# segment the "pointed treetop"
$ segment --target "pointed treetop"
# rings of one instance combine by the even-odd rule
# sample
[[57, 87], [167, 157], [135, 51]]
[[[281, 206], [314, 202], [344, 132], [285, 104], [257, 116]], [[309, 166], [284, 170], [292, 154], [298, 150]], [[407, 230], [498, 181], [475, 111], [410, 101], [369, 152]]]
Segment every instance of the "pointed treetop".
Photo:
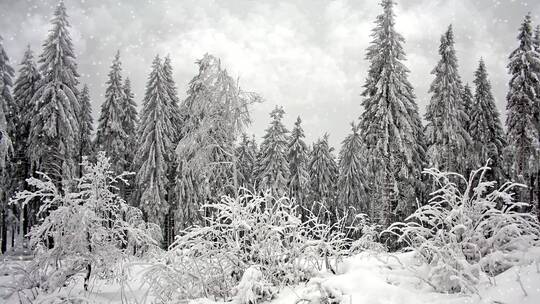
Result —
[[532, 20], [531, 18], [530, 11], [525, 17], [525, 18], [522, 24], [519, 31], [518, 38], [520, 41], [520, 47], [523, 48], [528, 49], [532, 48], [533, 38]]
[[300, 126], [302, 122], [301, 118], [302, 117], [298, 116], [296, 121], [295, 124], [296, 127], [300, 127]]
[[271, 114], [270, 112], [270, 116], [275, 120], [281, 120], [283, 116], [285, 113], [282, 106], [276, 106], [274, 110], [272, 110]]

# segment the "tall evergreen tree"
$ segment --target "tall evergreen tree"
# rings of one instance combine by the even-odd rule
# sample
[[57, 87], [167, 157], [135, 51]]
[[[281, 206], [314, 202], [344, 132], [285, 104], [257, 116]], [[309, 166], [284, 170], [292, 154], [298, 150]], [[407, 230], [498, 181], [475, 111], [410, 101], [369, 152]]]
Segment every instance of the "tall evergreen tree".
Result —
[[[28, 45], [21, 62], [18, 76], [14, 84], [14, 107], [16, 115], [12, 116], [15, 127], [15, 131], [12, 137], [16, 139], [14, 143], [14, 157], [11, 168], [11, 192], [22, 191], [26, 189], [26, 179], [32, 175], [30, 168], [30, 160], [28, 157], [27, 152], [29, 145], [28, 139], [30, 132], [31, 121], [35, 114], [35, 105], [32, 101], [33, 96], [37, 90], [41, 76], [34, 60], [33, 53]], [[36, 203], [33, 202], [25, 207], [23, 222], [24, 233], [28, 232], [28, 229], [36, 218], [37, 210]]]
[[132, 169], [133, 162], [136, 149], [137, 151], [137, 141], [136, 137], [138, 122], [139, 124], [138, 118], [137, 107], [131, 87], [131, 82], [129, 78], [126, 78], [123, 87], [124, 95], [125, 99], [123, 103], [124, 108], [124, 112], [122, 126], [124, 131], [126, 135], [126, 144], [125, 142], [126, 149], [124, 154], [124, 158], [126, 162], [126, 166], [124, 168], [125, 171], [128, 171]]
[[177, 90], [175, 82], [173, 78], [173, 73], [171, 61], [168, 55], [163, 62], [163, 71], [170, 102], [167, 105], [168, 109], [166, 113], [173, 124], [173, 132], [174, 143], [177, 144], [180, 134], [182, 117], [181, 117], [179, 105], [179, 99]]
[[481, 58], [478, 68], [475, 72], [475, 76], [474, 83], [476, 87], [473, 106], [470, 112], [470, 127], [469, 132], [473, 141], [475, 155], [472, 157], [476, 163], [474, 167], [485, 165], [487, 160], [491, 159], [491, 166], [496, 178], [502, 178], [502, 170], [501, 158], [505, 144], [504, 134], [498, 111], [496, 107], [484, 61]]
[[304, 139], [305, 138], [304, 131], [301, 125], [301, 118], [298, 117], [292, 130], [288, 145], [287, 153], [288, 157], [290, 176], [288, 183], [289, 193], [290, 197], [295, 199], [299, 206], [305, 207], [305, 200], [308, 194], [309, 176], [308, 168], [309, 160], [308, 149]]
[[169, 203], [167, 200], [167, 186], [168, 182], [167, 173], [169, 167], [172, 145], [172, 123], [166, 114], [169, 98], [166, 81], [164, 76], [162, 64], [160, 59], [157, 55], [152, 64], [152, 70], [149, 77], [143, 102], [143, 108], [141, 114], [141, 119], [138, 132], [138, 150], [136, 154], [136, 162], [138, 166], [138, 170], [136, 176], [136, 184], [141, 191], [140, 198], [140, 204], [141, 208], [146, 214], [149, 221], [158, 224], [163, 225], [165, 217], [169, 210]]
[[237, 165], [238, 179], [238, 185], [245, 188], [250, 189], [254, 189], [255, 183], [255, 177], [254, 172], [256, 168], [257, 152], [257, 146], [254, 139], [248, 137], [244, 132], [241, 137], [239, 145], [236, 150], [237, 160], [236, 167]]
[[537, 93], [540, 86], [539, 82], [540, 72], [540, 55], [533, 45], [533, 32], [530, 15], [527, 15], [520, 28], [518, 38], [519, 46], [510, 54], [508, 68], [511, 75], [507, 97], [507, 113], [506, 124], [508, 145], [513, 156], [511, 177], [514, 181], [524, 183], [530, 187], [528, 195], [520, 194], [521, 199], [530, 202], [535, 201], [535, 181], [538, 175], [540, 161], [539, 124], [538, 118], [535, 114], [535, 107], [538, 97]]
[[76, 145], [78, 140], [79, 128], [77, 116], [79, 109], [78, 93], [77, 86], [79, 82], [75, 54], [72, 41], [68, 30], [69, 26], [68, 17], [64, 3], [60, 2], [56, 8], [52, 22], [52, 28], [43, 46], [43, 53], [39, 56], [40, 70], [43, 78], [33, 98], [32, 103], [36, 104], [36, 111], [31, 123], [28, 153], [34, 169], [46, 173], [58, 184], [63, 180], [68, 180], [75, 175], [75, 160], [77, 152]]
[[269, 114], [272, 119], [269, 129], [267, 128], [261, 144], [258, 160], [257, 177], [258, 188], [262, 191], [270, 190], [274, 196], [279, 196], [287, 194], [287, 183], [290, 175], [289, 164], [287, 156], [288, 131], [283, 124], [282, 120], [285, 113], [282, 107], [277, 107]]
[[373, 213], [369, 209], [366, 185], [367, 184], [365, 179], [366, 175], [364, 168], [365, 161], [363, 158], [364, 149], [361, 136], [359, 132], [359, 126], [352, 123], [352, 133], [347, 136], [342, 143], [342, 147], [339, 153], [339, 167], [338, 190], [338, 197], [340, 205], [346, 208], [353, 207], [359, 212], [367, 214]]
[[[18, 113], [11, 94], [12, 78], [14, 74], [14, 70], [9, 63], [9, 59], [3, 47], [2, 38], [0, 35], [0, 124], [0, 186], [2, 190], [0, 193], [1, 220], [0, 235], [1, 241], [0, 252], [3, 253], [7, 250], [7, 232], [6, 215], [8, 207], [7, 204], [7, 199], [11, 191], [6, 191], [5, 189], [11, 188], [10, 178], [6, 169], [6, 161], [11, 154], [12, 150], [11, 140], [16, 140], [13, 136], [15, 132], [15, 126], [14, 121], [17, 119]], [[7, 166], [12, 167], [9, 162]], [[13, 171], [10, 167], [8, 171]]]
[[12, 77], [14, 77], [14, 69], [10, 66], [9, 58], [3, 46], [3, 39], [0, 35], [0, 102], [3, 108], [3, 111], [6, 118], [6, 139], [8, 136], [14, 140], [14, 135], [16, 135], [16, 124], [20, 119], [18, 113], [18, 109], [15, 103], [11, 93], [12, 81]]
[[310, 192], [309, 196], [312, 203], [318, 202], [329, 209], [333, 212], [338, 208], [342, 209], [343, 206], [339, 206], [337, 200], [337, 191], [338, 167], [334, 155], [332, 154], [333, 148], [330, 147], [328, 143], [328, 135], [326, 134], [314, 144], [311, 152], [309, 166], [309, 186]]
[[[78, 156], [79, 164], [81, 164], [84, 156], [90, 156], [93, 154], [94, 150], [93, 144], [91, 138], [93, 130], [93, 121], [89, 90], [87, 85], [84, 85], [83, 90], [81, 91], [79, 99], [81, 108], [79, 120], [80, 128], [80, 132], [79, 136], [80, 140], [79, 145], [79, 151]], [[82, 174], [82, 169], [80, 173]]]
[[125, 103], [126, 98], [124, 92], [121, 71], [120, 53], [117, 51], [112, 63], [106, 84], [105, 100], [101, 107], [101, 113], [97, 130], [96, 139], [96, 148], [100, 151], [105, 151], [110, 160], [113, 165], [111, 169], [114, 170], [115, 174], [119, 174], [123, 172], [126, 166], [126, 161], [124, 157], [124, 152], [128, 147], [125, 146], [127, 139], [127, 135], [123, 127], [124, 113], [127, 107]]
[[30, 177], [30, 161], [27, 156], [27, 152], [29, 144], [28, 139], [30, 132], [31, 121], [35, 114], [35, 104], [32, 103], [32, 99], [37, 90], [41, 76], [35, 63], [32, 51], [28, 45], [21, 62], [18, 76], [14, 85], [14, 99], [16, 108], [15, 110], [18, 114], [14, 120], [16, 132], [12, 136], [17, 139], [14, 145], [15, 154], [17, 158], [18, 166], [15, 179], [19, 182], [19, 190], [23, 189], [26, 178]]
[[[468, 83], [466, 83], [463, 89], [462, 95], [463, 112], [470, 116], [474, 101], [474, 98], [472, 92]], [[470, 130], [470, 122], [471, 118], [469, 116], [469, 119], [468, 119], [465, 127], [468, 133]]]
[[465, 173], [467, 166], [466, 162], [467, 158], [466, 152], [471, 142], [470, 137], [466, 129], [467, 115], [463, 110], [463, 103], [462, 98], [463, 94], [461, 82], [458, 72], [458, 66], [456, 54], [454, 48], [454, 41], [452, 29], [450, 25], [448, 30], [441, 38], [441, 44], [439, 50], [441, 58], [437, 65], [432, 72], [435, 76], [430, 88], [432, 95], [430, 103], [427, 107], [425, 117], [427, 122], [426, 129], [426, 137], [428, 145], [427, 156], [428, 154], [429, 165], [447, 171], [451, 171], [461, 173]]
[[370, 193], [374, 207], [378, 210], [375, 220], [383, 224], [387, 225], [397, 218], [401, 219], [412, 211], [416, 206], [416, 198], [421, 196], [421, 172], [425, 160], [425, 147], [422, 126], [412, 86], [407, 78], [409, 71], [402, 62], [405, 58], [403, 47], [404, 38], [394, 30], [395, 25], [392, 0], [382, 0], [383, 13], [377, 17], [372, 35], [373, 39], [368, 49], [366, 58], [370, 61], [370, 65], [363, 95], [365, 97], [362, 103], [364, 109], [360, 121], [361, 134], [366, 147], [367, 166], [369, 179], [373, 184]]

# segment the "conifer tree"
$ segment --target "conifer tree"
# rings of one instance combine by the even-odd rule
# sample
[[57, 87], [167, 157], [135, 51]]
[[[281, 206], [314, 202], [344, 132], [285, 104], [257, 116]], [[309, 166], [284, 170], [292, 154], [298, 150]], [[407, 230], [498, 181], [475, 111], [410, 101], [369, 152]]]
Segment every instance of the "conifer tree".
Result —
[[425, 147], [422, 126], [412, 86], [407, 78], [409, 71], [402, 62], [405, 58], [403, 47], [404, 38], [394, 30], [395, 25], [392, 0], [382, 0], [383, 13], [376, 18], [376, 25], [372, 34], [373, 40], [368, 48], [366, 58], [370, 61], [370, 65], [363, 95], [364, 99], [362, 105], [364, 109], [360, 121], [361, 134], [366, 147], [366, 153], [369, 181], [374, 184], [369, 193], [377, 213], [375, 220], [386, 225], [411, 213], [416, 208], [416, 198], [422, 196], [421, 171], [424, 165], [425, 157]]
[[364, 168], [365, 161], [363, 158], [364, 149], [358, 125], [351, 123], [352, 129], [352, 133], [347, 136], [342, 143], [342, 147], [339, 153], [339, 165], [338, 194], [339, 204], [345, 208], [354, 207], [356, 211], [366, 214], [370, 214], [371, 210], [369, 210], [365, 176], [366, 178], [366, 174]]
[[123, 128], [124, 114], [126, 110], [125, 97], [123, 86], [121, 71], [120, 53], [118, 51], [115, 56], [112, 63], [106, 84], [105, 100], [101, 107], [101, 113], [97, 129], [96, 140], [96, 146], [97, 150], [106, 152], [106, 154], [110, 159], [115, 174], [119, 174], [123, 172], [126, 166], [126, 161], [124, 158], [124, 152], [127, 148], [125, 145], [127, 141], [127, 135]]
[[[462, 95], [463, 112], [470, 116], [469, 113], [470, 115], [473, 106], [474, 100], [474, 98], [472, 92], [468, 83], [466, 83], [463, 89]], [[470, 119], [472, 118], [468, 117], [470, 118], [468, 119], [465, 127], [468, 133], [470, 130]]]
[[540, 160], [539, 127], [538, 117], [535, 110], [535, 106], [538, 101], [538, 96], [540, 68], [540, 55], [535, 48], [533, 40], [533, 32], [530, 13], [525, 18], [519, 30], [519, 46], [510, 54], [508, 68], [511, 77], [507, 99], [507, 112], [506, 125], [509, 148], [512, 156], [511, 176], [514, 181], [529, 185], [529, 195], [520, 194], [520, 199], [533, 203], [535, 194], [535, 179], [537, 180]]
[[169, 203], [167, 200], [167, 186], [168, 182], [167, 173], [169, 167], [172, 145], [172, 124], [165, 112], [168, 110], [167, 105], [170, 102], [162, 65], [160, 58], [156, 56], [152, 64], [152, 70], [149, 76], [145, 94], [138, 133], [138, 150], [136, 154], [136, 162], [138, 169], [136, 176], [136, 184], [140, 191], [140, 206], [147, 216], [149, 221], [157, 224], [163, 226], [165, 217], [169, 210]]
[[177, 144], [180, 135], [181, 125], [181, 116], [179, 106], [179, 101], [178, 94], [175, 82], [173, 78], [173, 74], [171, 61], [168, 55], [163, 62], [163, 71], [170, 102], [167, 104], [168, 110], [165, 114], [170, 116], [169, 120], [170, 119], [173, 124], [173, 132], [174, 143]]
[[[81, 108], [79, 121], [80, 127], [80, 134], [79, 151], [78, 156], [79, 164], [82, 164], [84, 156], [91, 156], [94, 151], [93, 143], [92, 142], [91, 137], [93, 130], [93, 124], [92, 109], [90, 99], [90, 95], [89, 90], [87, 85], [84, 85], [83, 89], [80, 94], [80, 98], [79, 99]], [[82, 169], [80, 173], [82, 177]]]
[[467, 114], [463, 111], [462, 90], [460, 77], [458, 73], [458, 67], [456, 54], [454, 48], [454, 41], [452, 29], [450, 25], [448, 30], [441, 38], [441, 44], [439, 50], [441, 58], [439, 62], [432, 72], [436, 76], [429, 89], [432, 94], [431, 101], [427, 107], [425, 117], [427, 121], [426, 130], [426, 136], [428, 147], [427, 154], [429, 162], [429, 166], [438, 168], [442, 170], [463, 173], [467, 167], [466, 161], [467, 157], [466, 153], [471, 141], [466, 128], [466, 123], [468, 119]]
[[16, 125], [19, 120], [18, 113], [18, 109], [15, 104], [11, 93], [12, 81], [13, 76], [14, 78], [14, 70], [10, 64], [8, 56], [3, 46], [3, 39], [0, 35], [0, 97], [3, 107], [4, 114], [6, 117], [7, 128], [6, 130], [8, 135], [13, 139], [16, 132]]
[[299, 116], [296, 121], [289, 140], [287, 153], [288, 157], [290, 176], [288, 183], [289, 192], [289, 196], [295, 199], [299, 206], [305, 207], [305, 200], [307, 195], [307, 191], [309, 183], [309, 174], [308, 170], [309, 158], [307, 146], [304, 140], [305, 136], [304, 131], [301, 125], [301, 119]]
[[499, 115], [491, 89], [491, 87], [484, 62], [481, 58], [478, 68], [474, 74], [475, 78], [474, 83], [476, 87], [473, 106], [470, 112], [470, 128], [469, 132], [473, 141], [474, 154], [472, 158], [475, 160], [474, 167], [484, 166], [489, 158], [491, 161], [490, 166], [495, 174], [495, 178], [502, 178], [502, 169], [501, 158], [505, 144], [505, 139]]
[[134, 95], [131, 89], [131, 82], [129, 78], [126, 78], [123, 87], [124, 95], [125, 99], [123, 104], [124, 108], [123, 123], [122, 122], [123, 129], [126, 135], [126, 144], [125, 142], [126, 149], [124, 154], [124, 158], [126, 162], [126, 166], [124, 167], [124, 171], [128, 171], [132, 169], [135, 152], [137, 149], [137, 142], [136, 135], [138, 123], [138, 118], [137, 107], [136, 103], [134, 99]]
[[277, 107], [269, 114], [272, 119], [269, 129], [267, 128], [261, 144], [257, 165], [257, 179], [258, 189], [262, 191], [270, 190], [274, 196], [279, 196], [287, 194], [287, 184], [290, 174], [289, 164], [287, 156], [288, 131], [283, 124], [282, 120], [285, 113], [282, 107]]
[[336, 163], [334, 155], [332, 154], [333, 148], [330, 147], [328, 143], [328, 135], [326, 134], [314, 144], [311, 152], [309, 166], [309, 176], [310, 202], [313, 203], [318, 202], [333, 212], [336, 212], [335, 208], [341, 208], [344, 206], [339, 206], [337, 200], [337, 191], [338, 167]]
[[28, 45], [21, 62], [18, 76], [14, 85], [14, 100], [15, 110], [18, 114], [14, 120], [16, 130], [12, 136], [18, 140], [14, 143], [14, 149], [17, 160], [18, 166], [16, 170], [14, 178], [19, 184], [18, 190], [22, 192], [25, 182], [25, 180], [30, 177], [30, 161], [27, 156], [27, 152], [29, 144], [28, 139], [30, 132], [31, 121], [35, 113], [35, 104], [32, 103], [32, 99], [37, 90], [41, 76], [35, 63], [32, 51]]
[[243, 132], [239, 145], [236, 150], [237, 160], [236, 167], [237, 165], [238, 179], [238, 185], [245, 188], [253, 190], [255, 185], [255, 181], [254, 170], [256, 169], [257, 147], [254, 139], [251, 139]]
[[11, 147], [11, 140], [13, 140], [15, 133], [15, 125], [14, 120], [18, 118], [15, 115], [18, 111], [11, 94], [12, 78], [14, 75], [14, 71], [9, 62], [9, 58], [3, 46], [3, 39], [0, 35], [0, 107], [2, 107], [2, 117], [0, 118], [2, 122], [1, 130], [4, 147], [1, 151], [4, 151], [0, 160], [0, 164], [5, 165], [5, 161], [7, 157], [7, 148], [9, 142], [9, 147]]
[[60, 2], [56, 8], [52, 22], [52, 28], [43, 46], [43, 51], [39, 60], [42, 79], [32, 101], [36, 106], [36, 111], [31, 123], [28, 154], [34, 169], [48, 174], [57, 185], [63, 180], [68, 180], [75, 175], [75, 162], [77, 151], [76, 145], [78, 140], [79, 126], [77, 117], [80, 107], [77, 97], [79, 93], [77, 89], [79, 75], [77, 71], [77, 67], [74, 49], [68, 29], [70, 25], [67, 19], [68, 17], [64, 3]]
[[[14, 74], [14, 70], [9, 63], [9, 59], [3, 47], [2, 38], [0, 35], [0, 125], [0, 186], [2, 190], [0, 193], [1, 220], [0, 235], [1, 241], [0, 252], [3, 253], [7, 250], [7, 226], [6, 222], [7, 202], [7, 198], [11, 195], [11, 191], [6, 191], [5, 189], [11, 190], [12, 186], [10, 181], [11, 179], [7, 170], [12, 171], [12, 166], [10, 161], [6, 164], [6, 160], [12, 155], [12, 140], [14, 141], [15, 126], [14, 122], [18, 114], [11, 94], [12, 78]], [[10, 168], [6, 170], [6, 165]]]

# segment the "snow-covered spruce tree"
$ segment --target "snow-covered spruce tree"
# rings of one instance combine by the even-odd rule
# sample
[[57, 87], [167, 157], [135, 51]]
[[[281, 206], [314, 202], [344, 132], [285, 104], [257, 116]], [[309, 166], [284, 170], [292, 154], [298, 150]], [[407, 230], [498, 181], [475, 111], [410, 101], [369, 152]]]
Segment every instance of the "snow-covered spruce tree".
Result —
[[364, 165], [366, 160], [363, 158], [364, 148], [358, 125], [352, 123], [352, 133], [347, 136], [342, 143], [342, 147], [339, 153], [339, 170], [338, 185], [337, 185], [339, 205], [346, 208], [353, 207], [359, 213], [369, 214], [369, 208], [366, 185], [367, 183]]
[[169, 97], [169, 102], [167, 105], [168, 109], [165, 114], [170, 116], [169, 120], [173, 123], [173, 127], [172, 131], [174, 132], [173, 136], [174, 140], [173, 143], [176, 145], [179, 139], [181, 129], [182, 119], [179, 106], [179, 99], [177, 90], [175, 82], [173, 78], [173, 73], [171, 61], [169, 56], [164, 58], [163, 66], [163, 70], [164, 76], [166, 83], [167, 90]]
[[134, 99], [134, 95], [131, 89], [131, 81], [126, 77], [123, 87], [124, 95], [125, 99], [123, 104], [124, 108], [123, 122], [122, 122], [124, 133], [125, 131], [127, 142], [124, 144], [126, 148], [124, 152], [124, 157], [126, 165], [123, 171], [130, 171], [133, 167], [133, 163], [135, 152], [137, 149], [137, 141], [136, 136], [138, 124], [139, 123], [136, 103]]
[[309, 180], [309, 171], [308, 173], [309, 158], [307, 146], [304, 140], [305, 136], [304, 131], [301, 125], [301, 118], [298, 117], [292, 130], [288, 143], [287, 154], [289, 165], [290, 176], [288, 182], [289, 196], [295, 200], [298, 205], [305, 208], [305, 205], [308, 192]]
[[[463, 110], [468, 116], [471, 112], [472, 106], [473, 108], [474, 98], [471, 89], [468, 83], [467, 82], [463, 88], [462, 97]], [[466, 130], [470, 132], [470, 116], [467, 121]]]
[[255, 186], [255, 177], [254, 172], [256, 167], [257, 153], [257, 146], [254, 138], [249, 138], [247, 134], [243, 133], [241, 136], [240, 142], [236, 150], [236, 157], [237, 161], [236, 163], [238, 175], [238, 185], [247, 189], [253, 191]]
[[267, 128], [261, 144], [257, 164], [257, 186], [260, 191], [271, 191], [272, 195], [281, 196], [288, 193], [287, 183], [290, 175], [290, 165], [287, 157], [288, 131], [282, 123], [283, 116], [285, 113], [282, 107], [277, 107], [269, 114], [272, 119], [269, 127]]
[[9, 58], [3, 46], [3, 39], [0, 35], [0, 98], [2, 103], [4, 114], [6, 117], [7, 128], [6, 129], [8, 135], [15, 141], [14, 135], [16, 135], [16, 126], [20, 119], [18, 112], [19, 109], [15, 103], [11, 93], [12, 81], [13, 76], [14, 78], [14, 70], [9, 62]]
[[68, 29], [69, 25], [65, 4], [61, 1], [56, 8], [52, 22], [52, 28], [43, 46], [43, 51], [39, 60], [42, 79], [32, 101], [36, 106], [35, 114], [31, 122], [28, 153], [34, 170], [48, 174], [55, 183], [60, 184], [62, 180], [69, 180], [75, 174], [75, 162], [77, 151], [76, 145], [78, 140], [79, 126], [77, 117], [79, 109], [78, 93], [77, 86], [79, 82], [75, 54]]
[[[449, 172], [441, 172], [436, 169], [427, 169], [426, 173], [432, 175], [439, 185], [428, 204], [419, 208], [403, 222], [396, 222], [382, 233], [398, 236], [398, 242], [404, 243], [427, 267], [420, 265], [421, 269], [417, 273], [436, 290], [442, 292], [450, 292], [475, 293], [482, 274], [494, 276], [513, 266], [528, 264], [532, 262], [526, 253], [528, 249], [539, 245], [540, 227], [538, 220], [531, 213], [522, 212], [524, 204], [514, 199], [513, 188], [521, 186], [508, 181], [496, 189], [497, 182], [485, 179], [489, 167], [483, 167], [472, 172], [468, 180], [461, 175]], [[462, 182], [456, 183], [459, 178]]]
[[[314, 144], [312, 149], [308, 168], [309, 174], [309, 200], [311, 204], [318, 203], [334, 213], [338, 211], [336, 208], [338, 208], [340, 212], [344, 206], [338, 204], [337, 197], [337, 183], [339, 170], [334, 155], [332, 154], [333, 150], [328, 143], [328, 134], [326, 134]], [[307, 207], [311, 208], [314, 206], [309, 206]]]
[[120, 52], [118, 51], [113, 60], [108, 76], [106, 84], [105, 100], [101, 107], [101, 113], [96, 135], [96, 149], [99, 151], [105, 151], [110, 158], [113, 165], [113, 169], [116, 174], [123, 172], [126, 166], [126, 160], [124, 157], [124, 151], [128, 148], [124, 145], [127, 141], [127, 135], [123, 127], [123, 120], [126, 109], [125, 99], [121, 71]]
[[[84, 85], [79, 97], [80, 107], [80, 111], [79, 122], [80, 126], [79, 141], [78, 161], [82, 165], [83, 157], [92, 155], [94, 151], [94, 146], [91, 139], [92, 134], [93, 130], [93, 124], [92, 109], [90, 99], [90, 95], [89, 90], [87, 85]], [[82, 175], [82, 169], [81, 171], [81, 177]]]
[[513, 157], [510, 175], [514, 181], [529, 185], [528, 193], [520, 192], [520, 199], [530, 202], [538, 201], [538, 197], [535, 198], [535, 179], [538, 179], [538, 175], [540, 161], [539, 124], [538, 117], [535, 117], [535, 105], [538, 101], [539, 78], [540, 72], [540, 55], [534, 46], [531, 20], [531, 16], [527, 15], [520, 28], [518, 38], [519, 46], [510, 54], [508, 68], [511, 75], [507, 97], [507, 113], [506, 124], [508, 145]]
[[422, 197], [421, 171], [425, 162], [425, 148], [423, 130], [412, 86], [407, 78], [409, 71], [402, 62], [405, 58], [405, 53], [402, 45], [404, 41], [403, 37], [395, 31], [394, 26], [393, 0], [382, 0], [383, 13], [377, 17], [375, 29], [372, 34], [373, 40], [368, 48], [366, 58], [370, 61], [370, 65], [364, 91], [362, 94], [365, 98], [362, 103], [364, 109], [360, 121], [361, 134], [366, 147], [366, 152], [368, 180], [372, 182], [369, 195], [372, 199], [373, 209], [377, 211], [371, 217], [376, 221], [386, 226], [390, 223], [411, 213], [416, 207], [416, 197]]
[[[171, 135], [173, 147], [177, 145], [181, 135], [181, 130], [182, 118], [179, 107], [179, 99], [177, 90], [173, 75], [173, 71], [171, 61], [169, 56], [166, 56], [163, 62], [163, 73], [167, 92], [169, 97], [166, 106], [167, 110], [163, 113], [169, 116], [172, 126], [171, 131], [174, 133]], [[168, 201], [171, 202], [176, 201], [175, 196], [174, 198], [175, 193], [172, 189], [174, 188], [176, 172], [178, 165], [174, 151], [174, 149], [169, 150], [171, 154], [170, 158], [172, 162], [169, 166], [167, 174], [169, 182], [167, 186], [168, 192]], [[174, 239], [174, 211], [171, 207], [170, 211], [167, 215], [165, 221], [165, 242], [167, 246], [171, 244]]]
[[246, 125], [250, 123], [249, 105], [260, 101], [260, 97], [254, 93], [243, 91], [235, 80], [229, 76], [226, 70], [221, 68], [220, 59], [206, 53], [197, 63], [199, 67], [199, 73], [191, 81], [189, 85], [188, 96], [181, 105], [181, 110], [183, 117], [181, 137], [176, 149], [176, 156], [179, 161], [176, 184], [176, 194], [178, 198], [177, 223], [181, 226], [187, 227], [201, 219], [199, 212], [200, 204], [210, 201], [217, 201], [222, 194], [235, 194], [239, 188], [236, 156], [234, 143], [239, 135], [244, 131]]
[[0, 186], [3, 191], [0, 191], [1, 233], [1, 240], [0, 252], [4, 253], [7, 248], [7, 237], [6, 232], [7, 228], [6, 219], [7, 208], [6, 204], [6, 200], [11, 194], [13, 187], [12, 174], [16, 163], [9, 161], [6, 163], [9, 155], [10, 159], [13, 155], [12, 141], [15, 141], [14, 135], [16, 135], [15, 122], [18, 118], [17, 108], [11, 94], [12, 79], [14, 71], [9, 62], [9, 59], [3, 47], [2, 38], [0, 35], [0, 106], [2, 109], [0, 115], [0, 174]]
[[0, 119], [1, 119], [0, 131], [2, 132], [1, 136], [2, 144], [2, 152], [0, 162], [2, 167], [6, 165], [5, 161], [8, 154], [8, 144], [11, 148], [11, 143], [10, 138], [13, 137], [14, 125], [12, 120], [17, 109], [11, 109], [15, 105], [11, 94], [12, 78], [14, 75], [14, 71], [9, 62], [9, 58], [3, 46], [3, 39], [0, 35], [0, 106], [2, 111]]
[[441, 58], [437, 65], [432, 72], [435, 76], [429, 91], [432, 93], [431, 101], [427, 107], [425, 116], [427, 123], [425, 130], [428, 147], [427, 152], [429, 166], [447, 170], [465, 173], [467, 167], [466, 162], [467, 157], [466, 152], [471, 142], [470, 137], [466, 129], [467, 114], [463, 111], [462, 100], [462, 86], [458, 70], [458, 66], [456, 54], [454, 48], [454, 41], [452, 28], [450, 25], [448, 29], [442, 36], [439, 51]]
[[168, 181], [167, 174], [171, 160], [173, 145], [173, 126], [169, 116], [165, 114], [169, 100], [161, 59], [157, 55], [152, 64], [152, 70], [148, 79], [138, 133], [138, 148], [135, 161], [137, 165], [136, 184], [140, 192], [140, 208], [145, 212], [149, 221], [159, 225], [163, 224], [165, 216], [169, 211], [169, 203], [167, 199], [167, 189]]
[[37, 279], [34, 286], [46, 292], [51, 292], [72, 282], [72, 277], [80, 273], [85, 273], [84, 287], [86, 291], [93, 278], [108, 279], [120, 278], [125, 273], [122, 269], [122, 263], [133, 254], [142, 254], [154, 248], [159, 237], [159, 227], [143, 222], [141, 210], [127, 204], [123, 199], [116, 194], [118, 183], [124, 182], [124, 175], [112, 175], [112, 166], [104, 152], [98, 152], [96, 164], [89, 163], [86, 158], [83, 162], [83, 176], [77, 180], [77, 190], [60, 190], [47, 175], [43, 174], [42, 179], [30, 178], [28, 181], [33, 190], [20, 192], [11, 200], [12, 204], [25, 205], [36, 199], [40, 201], [40, 215], [46, 215], [40, 224], [33, 227], [29, 235], [31, 244], [35, 251], [34, 258], [26, 270]]
[[475, 167], [478, 167], [490, 160], [492, 162], [488, 165], [492, 168], [491, 178], [497, 180], [503, 180], [502, 160], [503, 150], [505, 146], [505, 137], [494, 98], [491, 91], [491, 87], [485, 65], [481, 58], [478, 68], [475, 72], [475, 76], [474, 83], [476, 87], [473, 105], [469, 113], [470, 121], [470, 125], [469, 132], [472, 139], [474, 153], [471, 158], [473, 159]]
[[15, 191], [22, 191], [25, 187], [25, 179], [31, 176], [30, 167], [30, 161], [27, 155], [27, 150], [29, 145], [28, 140], [30, 129], [31, 121], [35, 113], [35, 104], [32, 103], [32, 99], [37, 90], [41, 76], [35, 63], [33, 53], [28, 45], [21, 62], [18, 76], [15, 81], [13, 93], [15, 110], [18, 114], [14, 117], [15, 131], [12, 136], [17, 139], [14, 143], [14, 152], [16, 167], [13, 171], [12, 177], [14, 185], [16, 182]]

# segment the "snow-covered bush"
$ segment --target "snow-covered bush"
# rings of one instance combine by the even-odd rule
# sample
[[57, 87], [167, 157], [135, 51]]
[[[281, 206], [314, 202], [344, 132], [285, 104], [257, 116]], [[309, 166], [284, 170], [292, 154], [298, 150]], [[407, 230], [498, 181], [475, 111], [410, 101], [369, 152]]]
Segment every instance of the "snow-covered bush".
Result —
[[127, 204], [117, 193], [119, 189], [114, 186], [117, 182], [124, 182], [124, 175], [112, 176], [109, 160], [102, 151], [98, 156], [96, 164], [91, 164], [86, 159], [83, 163], [84, 175], [78, 181], [77, 187], [74, 191], [67, 189], [59, 190], [47, 175], [41, 173], [42, 179], [29, 178], [28, 183], [35, 190], [18, 192], [10, 202], [23, 205], [33, 200], [40, 200], [39, 216], [44, 218], [40, 224], [33, 227], [29, 234], [30, 243], [35, 249], [35, 257], [29, 267], [29, 272], [40, 275], [39, 287], [47, 292], [68, 284], [77, 274], [85, 273], [84, 285], [86, 289], [92, 276], [108, 279], [117, 279], [121, 271], [116, 271], [119, 263], [133, 254], [139, 254], [153, 249], [158, 243], [153, 237], [160, 227], [143, 222], [140, 210]]
[[[308, 212], [307, 221], [300, 222], [300, 213], [294, 202], [285, 197], [276, 199], [268, 194], [261, 196], [254, 195], [243, 189], [237, 198], [224, 196], [220, 202], [203, 206], [203, 213], [207, 215], [204, 220], [205, 226], [195, 226], [181, 232], [159, 263], [149, 269], [145, 277], [157, 296], [164, 302], [202, 297], [228, 299], [234, 299], [239, 303], [251, 303], [254, 298], [261, 299], [271, 297], [273, 288], [305, 281], [313, 276], [318, 271], [325, 269], [332, 271], [343, 255], [347, 254], [350, 243], [348, 233], [353, 229], [346, 229], [343, 218], [334, 224], [327, 223], [328, 215], [321, 213]], [[253, 281], [247, 282], [250, 277]]]
[[[508, 182], [497, 189], [494, 181], [485, 181], [484, 177], [489, 168], [484, 167], [472, 172], [468, 181], [461, 175], [430, 169], [425, 171], [437, 180], [441, 188], [432, 193], [432, 198], [428, 204], [419, 208], [407, 218], [405, 223], [399, 222], [393, 224], [383, 232], [398, 236], [398, 240], [415, 252], [420, 259], [428, 265], [427, 277], [422, 278], [437, 290], [444, 292], [476, 292], [475, 287], [482, 275], [496, 275], [515, 265], [523, 262], [524, 252], [530, 247], [539, 244], [540, 228], [534, 215], [522, 211], [527, 204], [514, 201], [512, 190], [521, 185]], [[466, 184], [465, 189], [461, 192], [459, 184]]]
[[357, 239], [355, 239], [351, 245], [350, 252], [353, 253], [366, 251], [370, 251], [376, 253], [385, 252], [387, 249], [384, 244], [381, 243], [379, 237], [380, 233], [382, 230], [382, 226], [378, 224], [372, 222], [368, 216], [364, 214], [358, 214], [356, 217], [355, 226], [358, 231], [360, 235]]

